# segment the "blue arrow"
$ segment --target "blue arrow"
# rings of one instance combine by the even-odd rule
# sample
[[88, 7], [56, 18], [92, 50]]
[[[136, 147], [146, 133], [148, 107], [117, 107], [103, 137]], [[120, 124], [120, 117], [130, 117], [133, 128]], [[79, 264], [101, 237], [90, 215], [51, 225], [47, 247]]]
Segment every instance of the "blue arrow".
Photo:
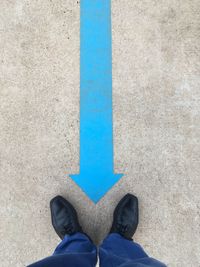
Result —
[[81, 15], [80, 38], [81, 42], [80, 49], [80, 174], [70, 176], [82, 189], [93, 202], [98, 202], [103, 196], [122, 176], [122, 174], [114, 174], [113, 149], [112, 102], [112, 53], [111, 30], [111, 0], [81, 0]]

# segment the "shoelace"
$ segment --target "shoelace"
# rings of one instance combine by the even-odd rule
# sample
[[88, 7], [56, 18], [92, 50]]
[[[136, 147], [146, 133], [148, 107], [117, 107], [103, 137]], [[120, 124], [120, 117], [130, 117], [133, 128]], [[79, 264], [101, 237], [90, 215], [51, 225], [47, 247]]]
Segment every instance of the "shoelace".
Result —
[[73, 234], [73, 226], [70, 222], [69, 224], [63, 226], [65, 230], [64, 229], [63, 234], [68, 233], [69, 234]]
[[128, 225], [123, 225], [118, 223], [117, 225], [117, 229], [122, 233], [123, 233], [127, 232], [128, 228]]

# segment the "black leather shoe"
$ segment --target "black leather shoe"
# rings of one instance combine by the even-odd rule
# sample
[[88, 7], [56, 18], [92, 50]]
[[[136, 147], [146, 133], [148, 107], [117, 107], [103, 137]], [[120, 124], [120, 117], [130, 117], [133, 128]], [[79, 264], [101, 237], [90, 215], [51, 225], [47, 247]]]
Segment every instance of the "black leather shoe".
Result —
[[56, 232], [61, 239], [63, 239], [65, 235], [72, 235], [78, 232], [82, 232], [82, 229], [79, 223], [77, 213], [73, 206], [66, 200], [62, 197], [61, 196], [57, 196], [51, 200], [50, 205], [51, 212], [52, 224]]
[[113, 217], [113, 223], [111, 228], [110, 233], [117, 233], [129, 240], [132, 240], [132, 236], [133, 236], [137, 228], [139, 219], [139, 215], [138, 200], [136, 196], [130, 194], [126, 194], [120, 201], [115, 209]]

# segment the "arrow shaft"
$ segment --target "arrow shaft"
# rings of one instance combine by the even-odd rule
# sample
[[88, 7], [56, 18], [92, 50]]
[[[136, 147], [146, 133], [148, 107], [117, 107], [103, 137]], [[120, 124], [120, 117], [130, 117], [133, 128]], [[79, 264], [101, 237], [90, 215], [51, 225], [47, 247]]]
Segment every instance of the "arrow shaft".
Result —
[[80, 38], [81, 42], [80, 49], [80, 170], [84, 170], [86, 172], [97, 170], [103, 166], [106, 172], [113, 171], [113, 139], [112, 116], [112, 62], [111, 27], [111, 4], [110, 0], [81, 0], [81, 21]]

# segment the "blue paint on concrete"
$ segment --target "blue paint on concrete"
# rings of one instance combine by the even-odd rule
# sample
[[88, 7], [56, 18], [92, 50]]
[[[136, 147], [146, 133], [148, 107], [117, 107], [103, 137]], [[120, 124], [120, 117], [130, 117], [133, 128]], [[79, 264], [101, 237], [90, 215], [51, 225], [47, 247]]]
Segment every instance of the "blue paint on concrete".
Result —
[[76, 175], [69, 175], [82, 189], [93, 202], [98, 202], [103, 196], [122, 176], [122, 174], [114, 174], [113, 149], [112, 92], [112, 55], [111, 12], [111, 0], [81, 0], [81, 15], [80, 38], [81, 42], [80, 49], [80, 173]]

